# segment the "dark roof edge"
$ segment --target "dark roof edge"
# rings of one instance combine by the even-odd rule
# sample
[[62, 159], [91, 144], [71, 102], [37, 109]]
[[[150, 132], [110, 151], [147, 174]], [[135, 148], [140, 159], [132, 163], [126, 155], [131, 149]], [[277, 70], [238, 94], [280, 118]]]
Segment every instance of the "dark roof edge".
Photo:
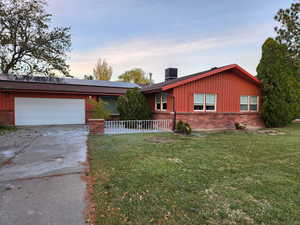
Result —
[[93, 87], [101, 87], [108, 88], [125, 89], [130, 89], [137, 88], [141, 89], [141, 87], [121, 87], [107, 86], [91, 85], [75, 84], [63, 83], [59, 83], [43, 82], [30, 82], [15, 80], [0, 80], [0, 82], [13, 82], [20, 83], [31, 84], [35, 84], [52, 85], [61, 85], [76, 86]]

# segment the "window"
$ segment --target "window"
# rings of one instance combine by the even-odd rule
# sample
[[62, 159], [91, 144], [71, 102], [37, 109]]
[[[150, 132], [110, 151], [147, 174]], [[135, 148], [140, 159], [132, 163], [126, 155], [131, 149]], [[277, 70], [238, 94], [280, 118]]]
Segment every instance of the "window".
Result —
[[252, 111], [257, 112], [258, 110], [258, 98], [260, 97], [256, 96], [240, 96], [240, 111]]
[[205, 107], [206, 111], [215, 111], [216, 95], [212, 94], [206, 94], [206, 102], [205, 106], [206, 105]]
[[159, 110], [161, 109], [161, 98], [160, 94], [157, 94], [155, 97], [155, 104], [156, 108], [154, 109]]
[[155, 95], [155, 109], [159, 111], [166, 111], [167, 109], [167, 95], [165, 94], [159, 94]]
[[204, 109], [204, 96], [206, 95], [202, 94], [194, 94], [194, 110], [197, 111], [203, 111]]
[[167, 96], [164, 94], [162, 94], [161, 100], [162, 110], [167, 110]]
[[119, 113], [117, 109], [117, 102], [118, 96], [100, 96], [102, 97], [98, 97], [107, 104], [106, 107], [111, 111], [112, 115], [119, 115]]
[[248, 96], [241, 96], [240, 99], [240, 110], [243, 111], [248, 111], [249, 110], [248, 105]]
[[216, 111], [216, 94], [194, 94], [194, 111]]
[[250, 111], [257, 111], [258, 109], [258, 96], [250, 96]]

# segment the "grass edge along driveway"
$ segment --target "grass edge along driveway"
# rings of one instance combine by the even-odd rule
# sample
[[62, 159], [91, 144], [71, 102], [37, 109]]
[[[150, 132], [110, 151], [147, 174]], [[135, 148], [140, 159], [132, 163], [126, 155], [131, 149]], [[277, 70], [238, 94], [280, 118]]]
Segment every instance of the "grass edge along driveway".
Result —
[[281, 129], [278, 135], [254, 132], [230, 131], [209, 134], [205, 137], [190, 137], [175, 135], [170, 133], [148, 134], [137, 134], [113, 136], [89, 136], [90, 175], [93, 181], [91, 197], [94, 205], [93, 215], [97, 224], [109, 225], [130, 224], [134, 225], [147, 224], [239, 224], [300, 224], [300, 124], [295, 124], [287, 128]]

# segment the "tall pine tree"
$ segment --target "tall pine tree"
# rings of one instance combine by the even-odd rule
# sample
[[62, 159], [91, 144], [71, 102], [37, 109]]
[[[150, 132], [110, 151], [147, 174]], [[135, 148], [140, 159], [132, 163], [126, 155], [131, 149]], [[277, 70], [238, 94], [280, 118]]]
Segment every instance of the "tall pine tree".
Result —
[[295, 74], [295, 69], [291, 60], [289, 60], [287, 47], [279, 43], [272, 38], [268, 38], [262, 46], [262, 57], [257, 68], [258, 77], [262, 82], [263, 98], [263, 102], [261, 110], [263, 118], [267, 127], [280, 127], [285, 126], [295, 119], [299, 114], [300, 101], [299, 96], [299, 83], [296, 79]]

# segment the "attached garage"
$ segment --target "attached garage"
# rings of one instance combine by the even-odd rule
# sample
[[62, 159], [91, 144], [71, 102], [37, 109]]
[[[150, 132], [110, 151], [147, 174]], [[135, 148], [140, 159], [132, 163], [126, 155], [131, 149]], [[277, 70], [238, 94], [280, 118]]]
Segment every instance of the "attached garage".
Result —
[[35, 98], [15, 97], [15, 125], [23, 126], [26, 125], [51, 125], [74, 124], [85, 124], [85, 99], [49, 98]]
[[93, 106], [86, 101], [89, 99], [102, 99], [107, 102], [109, 107], [114, 115], [111, 116], [114, 118], [119, 118], [115, 110], [115, 101], [117, 97], [125, 94], [127, 90], [140, 87], [136, 84], [124, 82], [118, 82], [98, 80], [91, 80], [67, 78], [28, 76], [5, 74], [0, 74], [0, 125], [23, 126], [48, 125], [86, 124], [87, 120], [92, 118], [93, 110]]

